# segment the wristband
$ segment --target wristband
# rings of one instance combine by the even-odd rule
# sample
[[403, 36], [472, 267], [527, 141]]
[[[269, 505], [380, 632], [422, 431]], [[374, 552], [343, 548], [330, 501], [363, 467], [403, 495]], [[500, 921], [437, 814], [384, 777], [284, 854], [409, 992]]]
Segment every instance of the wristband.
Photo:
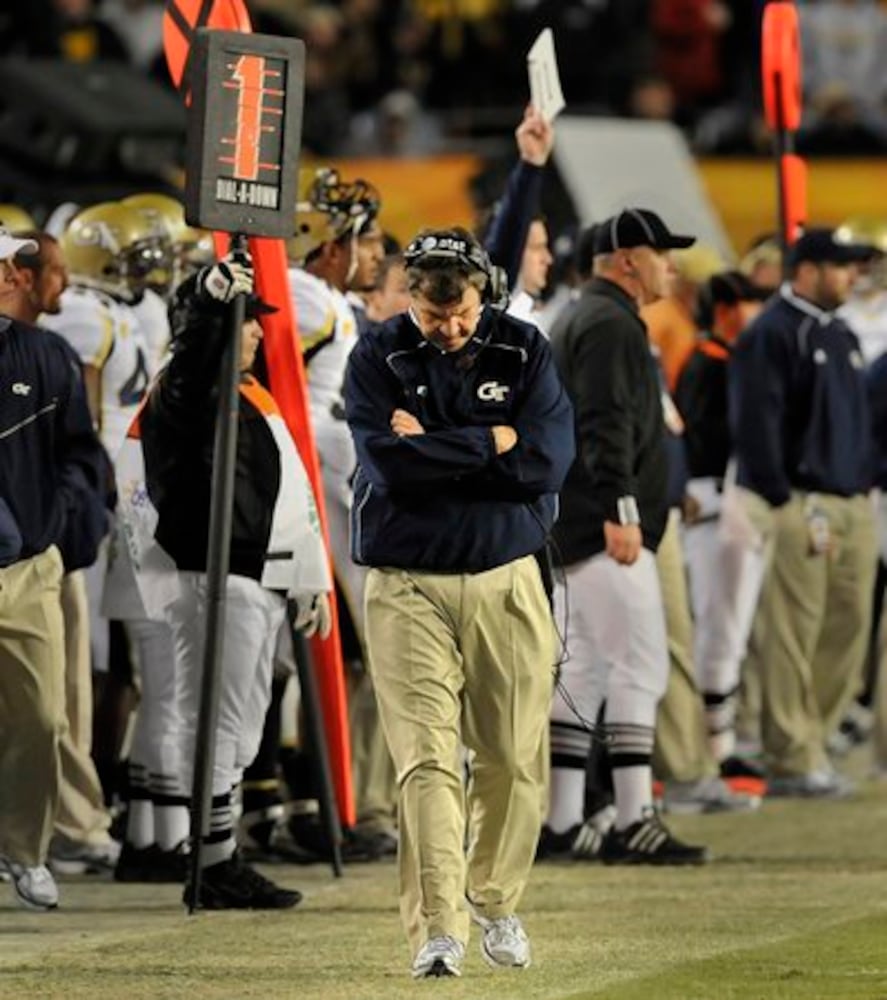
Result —
[[640, 525], [641, 521], [636, 499], [633, 495], [623, 496], [618, 498], [616, 503], [618, 523], [623, 526], [630, 525]]

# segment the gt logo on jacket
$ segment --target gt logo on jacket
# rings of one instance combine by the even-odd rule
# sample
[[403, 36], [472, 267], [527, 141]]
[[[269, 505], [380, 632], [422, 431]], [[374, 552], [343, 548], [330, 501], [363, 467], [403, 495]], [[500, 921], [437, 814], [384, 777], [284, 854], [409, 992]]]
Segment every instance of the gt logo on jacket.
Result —
[[478, 387], [477, 394], [478, 399], [485, 401], [494, 401], [500, 403], [504, 401], [510, 390], [510, 388], [495, 381], [488, 381], [483, 383]]

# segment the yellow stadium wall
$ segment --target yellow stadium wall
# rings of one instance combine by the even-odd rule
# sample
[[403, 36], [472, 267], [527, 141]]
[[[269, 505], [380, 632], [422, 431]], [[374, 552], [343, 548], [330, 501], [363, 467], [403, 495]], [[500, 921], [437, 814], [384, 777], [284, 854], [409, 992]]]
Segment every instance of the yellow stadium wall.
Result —
[[[745, 159], [698, 160], [703, 184], [737, 252], [741, 253], [757, 235], [776, 229], [776, 178], [773, 160]], [[864, 215], [887, 218], [887, 159], [817, 159], [808, 163], [808, 223], [835, 226], [851, 216]]]
[[[404, 242], [423, 226], [472, 225], [474, 220], [467, 182], [483, 168], [482, 158], [470, 155], [455, 155], [423, 159], [395, 159], [369, 158], [333, 161], [347, 180], [360, 176], [374, 183], [384, 199], [381, 217], [383, 227]], [[776, 227], [776, 195], [774, 166], [770, 159], [706, 159], [697, 162], [702, 182], [737, 253], [742, 252], [753, 238]], [[887, 158], [883, 159], [817, 159], [808, 164], [809, 222], [835, 226], [852, 215], [871, 215], [887, 218]]]

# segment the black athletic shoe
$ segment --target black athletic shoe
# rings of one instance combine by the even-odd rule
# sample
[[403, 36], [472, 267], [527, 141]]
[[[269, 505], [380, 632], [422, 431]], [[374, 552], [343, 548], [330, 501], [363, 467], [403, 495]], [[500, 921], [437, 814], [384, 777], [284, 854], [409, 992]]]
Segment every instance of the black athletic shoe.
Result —
[[[284, 909], [294, 907], [303, 898], [300, 892], [279, 887], [246, 864], [235, 853], [233, 857], [204, 869], [201, 873], [199, 898], [197, 908], [211, 910], [236, 909]], [[192, 886], [187, 882], [183, 895], [183, 902], [190, 907], [193, 900]]]
[[655, 811], [651, 811], [648, 815], [623, 830], [611, 829], [604, 839], [600, 852], [601, 860], [606, 864], [694, 865], [706, 863], [710, 859], [708, 848], [683, 844], [672, 836]]
[[114, 880], [126, 883], [162, 883], [183, 884], [187, 876], [188, 856], [187, 848], [185, 842], [174, 850], [164, 851], [156, 843], [139, 850], [129, 843], [125, 842], [114, 870]]
[[725, 779], [736, 778], [747, 778], [763, 780], [767, 777], [763, 765], [751, 759], [734, 755], [724, 759], [720, 764], [720, 776]]
[[341, 848], [342, 858], [345, 863], [362, 862], [375, 862], [387, 857], [395, 857], [397, 853], [397, 838], [390, 833], [381, 830], [373, 831], [368, 831], [357, 828], [344, 830]]
[[241, 822], [238, 829], [237, 839], [239, 852], [243, 860], [249, 863], [272, 864], [311, 864], [320, 860], [314, 852], [299, 845], [294, 838], [285, 819], [281, 819], [262, 820], [248, 824]]
[[614, 822], [616, 811], [614, 806], [606, 805], [592, 816], [570, 827], [566, 832], [554, 833], [547, 825], [542, 827], [536, 853], [536, 860], [558, 860], [599, 861], [603, 841]]

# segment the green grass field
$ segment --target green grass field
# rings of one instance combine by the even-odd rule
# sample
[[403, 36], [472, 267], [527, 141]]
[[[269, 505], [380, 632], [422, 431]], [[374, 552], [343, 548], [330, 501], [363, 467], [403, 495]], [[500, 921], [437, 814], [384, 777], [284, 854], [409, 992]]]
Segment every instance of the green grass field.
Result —
[[592, 865], [537, 865], [521, 911], [534, 946], [534, 966], [523, 972], [495, 972], [486, 966], [473, 939], [462, 979], [412, 981], [397, 914], [394, 864], [349, 866], [343, 879], [335, 880], [326, 868], [278, 868], [271, 874], [306, 893], [298, 909], [284, 914], [214, 913], [185, 916], [176, 887], [125, 886], [98, 880], [68, 880], [62, 884], [62, 905], [57, 913], [33, 914], [16, 907], [9, 887], [0, 886], [0, 998], [44, 997], [134, 1000], [145, 998], [299, 998], [303, 1000], [396, 1000], [433, 994], [452, 1000], [776, 1000], [887, 1000], [887, 784], [868, 783], [856, 800], [842, 803], [766, 802], [760, 814], [672, 820], [676, 832], [710, 845], [717, 859], [707, 867], [691, 870], [631, 870]]

